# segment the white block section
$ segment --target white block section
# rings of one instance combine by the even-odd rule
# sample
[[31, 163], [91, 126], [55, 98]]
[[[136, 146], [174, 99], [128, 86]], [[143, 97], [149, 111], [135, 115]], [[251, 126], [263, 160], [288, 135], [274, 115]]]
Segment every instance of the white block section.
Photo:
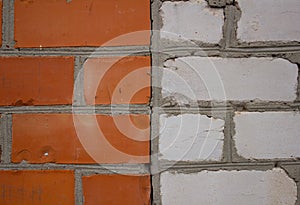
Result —
[[159, 141], [160, 159], [168, 160], [181, 161], [199, 161], [210, 160], [217, 161], [222, 159], [224, 135], [223, 131], [224, 127], [224, 121], [219, 119], [210, 118], [204, 115], [196, 114], [185, 114], [174, 116], [169, 116], [164, 114], [160, 116], [160, 136]]
[[164, 63], [162, 82], [162, 96], [167, 97], [171, 96], [175, 97], [179, 104], [185, 104], [189, 101], [205, 100], [206, 101], [214, 100], [219, 101], [229, 100], [244, 101], [254, 100], [273, 101], [294, 101], [296, 98], [296, 94], [298, 71], [297, 65], [283, 59], [263, 58], [245, 58], [193, 57], [181, 57], [174, 60], [169, 60]]
[[224, 23], [224, 15], [222, 9], [217, 9], [209, 8], [205, 0], [192, 1], [182, 2], [170, 2], [168, 1], [163, 3], [160, 12], [163, 21], [163, 25], [160, 31], [161, 35], [161, 38], [167, 39], [175, 41], [186, 40], [196, 40], [207, 43], [218, 43], [222, 38], [222, 27]]
[[243, 41], [249, 42], [260, 41], [300, 41], [300, 0], [238, 0], [238, 3], [241, 9], [242, 13], [241, 18], [238, 23], [237, 37]]
[[244, 170], [242, 171], [204, 171], [192, 174], [175, 174], [167, 172], [161, 174], [161, 185], [162, 205], [200, 205], [204, 204], [221, 205], [293, 205], [295, 204], [297, 197], [297, 187], [295, 182], [281, 169], [275, 168], [276, 169], [265, 171]]
[[241, 112], [234, 115], [235, 129], [236, 133], [234, 137], [235, 144], [238, 154], [243, 157], [249, 159], [266, 159], [289, 158], [300, 158], [300, 114], [295, 112], [265, 112], [261, 113], [255, 112]]

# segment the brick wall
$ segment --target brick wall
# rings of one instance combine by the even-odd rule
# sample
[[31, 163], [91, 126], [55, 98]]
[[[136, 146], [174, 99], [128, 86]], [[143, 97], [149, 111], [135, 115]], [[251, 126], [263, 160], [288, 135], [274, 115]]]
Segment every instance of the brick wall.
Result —
[[82, 0], [1, 0], [2, 24], [1, 28], [0, 71], [0, 205], [39, 204], [47, 205], [138, 204], [172, 205], [177, 204], [225, 204], [300, 205], [300, 200], [300, 100], [299, 68], [300, 62], [300, 13], [300, 2], [296, 0], [171, 0], [127, 0], [105, 1]]
[[[150, 154], [150, 110], [148, 106], [151, 97], [150, 81], [151, 61], [149, 49], [150, 41], [150, 0], [104, 1], [81, 0], [67, 1], [44, 1], [2, 0], [2, 45], [0, 61], [0, 124], [1, 128], [0, 135], [1, 158], [0, 169], [0, 205], [36, 204], [51, 205], [133, 204], [151, 204], [151, 179], [149, 170]], [[135, 38], [118, 39], [120, 35], [146, 30]]]
[[155, 142], [152, 149], [159, 151], [157, 166], [162, 173], [153, 178], [154, 200], [156, 204], [170, 205], [177, 204], [250, 204], [300, 204], [300, 177], [299, 92], [300, 39], [299, 20], [300, 1], [294, 0], [220, 0], [190, 0], [188, 1], [156, 1], [153, 5], [154, 27], [162, 32], [154, 36], [153, 50], [158, 51], [157, 56], [153, 55], [154, 64], [159, 69], [152, 68], [154, 75], [158, 78], [154, 81], [159, 88], [153, 91], [153, 101], [159, 107], [153, 115], [154, 132], [159, 129], [159, 138]]

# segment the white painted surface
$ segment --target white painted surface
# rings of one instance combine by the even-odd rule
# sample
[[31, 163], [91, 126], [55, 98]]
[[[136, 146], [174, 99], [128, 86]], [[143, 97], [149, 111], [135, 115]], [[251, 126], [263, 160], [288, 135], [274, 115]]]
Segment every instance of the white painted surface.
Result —
[[192, 0], [194, 1], [182, 2], [164, 2], [160, 10], [161, 17], [162, 15], [163, 26], [161, 30], [161, 38], [167, 39], [175, 41], [186, 40], [196, 40], [201, 41], [207, 43], [217, 43], [221, 40], [222, 36], [222, 27], [224, 23], [224, 17], [222, 9], [215, 9], [209, 8], [205, 0], [197, 0], [199, 1]]
[[159, 141], [160, 159], [179, 161], [195, 161], [212, 160], [216, 161], [222, 159], [222, 155], [224, 135], [223, 131], [224, 127], [224, 121], [219, 119], [210, 118], [204, 115], [196, 114], [186, 114], [174, 116], [168, 116], [164, 114], [160, 116], [160, 136]]
[[297, 65], [283, 59], [263, 58], [225, 58], [213, 57], [209, 58], [203, 57], [181, 57], [174, 60], [169, 60], [164, 63], [162, 82], [162, 96], [165, 97], [171, 96], [175, 97], [179, 104], [185, 104], [189, 101], [206, 100], [206, 101], [213, 100], [221, 101], [228, 100], [246, 101], [253, 100], [276, 101], [292, 101], [296, 99], [296, 93], [298, 70]]
[[242, 170], [244, 171], [204, 171], [192, 174], [175, 174], [167, 172], [161, 174], [161, 183], [162, 205], [203, 205], [201, 204], [221, 205], [295, 205], [297, 194], [296, 184], [282, 169], [276, 168], [275, 169], [266, 171]]
[[256, 41], [300, 41], [300, 0], [238, 0], [238, 2], [242, 12], [241, 18], [238, 24], [237, 37], [243, 41], [251, 42]]
[[300, 114], [295, 112], [265, 112], [261, 113], [253, 112], [243, 112], [239, 113], [236, 113], [234, 118], [236, 135], [235, 133], [234, 140], [238, 154], [243, 157], [249, 159], [265, 159], [288, 158], [293, 158], [300, 157]]

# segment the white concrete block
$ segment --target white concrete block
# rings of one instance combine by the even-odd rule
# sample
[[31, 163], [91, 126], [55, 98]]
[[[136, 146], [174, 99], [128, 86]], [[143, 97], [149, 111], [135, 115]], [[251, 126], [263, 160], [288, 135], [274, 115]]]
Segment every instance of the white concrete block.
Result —
[[167, 39], [175, 41], [188, 40], [196, 40], [207, 43], [218, 43], [222, 38], [222, 27], [224, 23], [224, 17], [222, 9], [217, 9], [209, 8], [205, 0], [193, 0], [186, 2], [164, 2], [160, 10], [160, 13], [162, 17], [163, 25], [160, 32], [161, 34], [161, 38]]
[[243, 157], [249, 159], [266, 159], [289, 158], [300, 158], [300, 114], [295, 112], [265, 112], [261, 113], [255, 112], [241, 112], [234, 115], [235, 129], [236, 133], [234, 137], [235, 144], [238, 154]]
[[296, 95], [298, 69], [297, 65], [283, 59], [263, 58], [225, 58], [213, 57], [209, 58], [205, 57], [181, 57], [174, 60], [169, 60], [164, 63], [162, 82], [162, 96], [165, 97], [171, 96], [175, 97], [179, 104], [185, 104], [189, 101], [205, 100], [208, 101], [212, 100], [223, 101], [227, 100], [246, 101], [253, 100], [276, 101], [295, 101]]
[[174, 116], [169, 116], [164, 114], [160, 116], [160, 136], [159, 141], [160, 159], [168, 160], [181, 161], [197, 161], [210, 160], [217, 161], [222, 159], [224, 135], [223, 131], [224, 127], [224, 121], [219, 119], [210, 118], [204, 115], [196, 114], [185, 114]]
[[237, 37], [243, 41], [251, 42], [258, 41], [300, 41], [300, 0], [238, 0], [238, 3], [241, 9], [242, 13], [241, 18], [238, 23]]
[[182, 174], [165, 172], [161, 174], [161, 185], [162, 205], [197, 205], [201, 204], [224, 205], [294, 205], [297, 198], [297, 188], [296, 184], [282, 169], [274, 168], [273, 170], [263, 171], [246, 170], [240, 171], [203, 171], [198, 173], [188, 174]]

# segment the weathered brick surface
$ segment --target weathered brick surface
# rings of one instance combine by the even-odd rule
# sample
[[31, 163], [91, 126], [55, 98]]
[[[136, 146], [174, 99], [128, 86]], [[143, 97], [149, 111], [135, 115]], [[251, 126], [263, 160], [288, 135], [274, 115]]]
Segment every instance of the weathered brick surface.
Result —
[[222, 27], [224, 22], [224, 18], [222, 10], [214, 9], [208, 7], [206, 0], [201, 0], [199, 1], [173, 2], [167, 1], [163, 3], [160, 10], [160, 14], [162, 18], [163, 26], [160, 32], [161, 38], [175, 41], [179, 41], [186, 40], [184, 41], [195, 40], [200, 41], [206, 43], [217, 43], [221, 40], [222, 36]]
[[1, 78], [0, 89], [0, 105], [10, 105], [14, 106], [33, 105], [47, 105], [68, 104], [72, 104], [73, 87], [74, 77], [74, 57], [0, 57], [0, 73]]
[[227, 100], [246, 101], [254, 100], [275, 101], [294, 101], [296, 98], [298, 69], [297, 65], [283, 59], [263, 58], [225, 58], [213, 57], [209, 58], [203, 57], [184, 57], [173, 60], [169, 60], [164, 63], [165, 67], [162, 79], [162, 93], [163, 97], [174, 96], [177, 101], [181, 104], [185, 104], [189, 101], [206, 100], [204, 101], [216, 100], [223, 101]]
[[[121, 35], [133, 32], [150, 29], [150, 0], [127, 0], [105, 1], [82, 0], [76, 1], [60, 1], [16, 0], [15, 3], [15, 47], [45, 47], [80, 46], [99, 46]], [[125, 39], [115, 42], [119, 45], [145, 45], [149, 44], [150, 31], [146, 34], [133, 38]]]
[[237, 0], [238, 3], [241, 9], [241, 18], [238, 23], [237, 36], [240, 40], [249, 42], [262, 41], [300, 41], [300, 30], [299, 26], [300, 16], [299, 10], [300, 8], [300, 1], [296, 0], [279, 0], [275, 1], [267, 0], [262, 0], [258, 1], [252, 0]]
[[91, 58], [86, 61], [84, 65], [84, 83], [85, 97], [87, 104], [148, 104], [150, 100], [150, 56], [134, 56], [132, 57], [113, 57]]
[[267, 159], [290, 158], [300, 158], [300, 151], [299, 147], [300, 141], [299, 135], [300, 129], [300, 115], [296, 112], [265, 112], [261, 113], [255, 112], [240, 112], [236, 113], [234, 118], [235, 126], [235, 134], [234, 139], [237, 152], [242, 157], [249, 159]]
[[161, 184], [162, 204], [166, 205], [181, 204], [188, 204], [192, 205], [205, 204], [223, 205], [240, 204], [246, 205], [259, 204], [269, 205], [274, 204], [282, 205], [289, 204], [295, 204], [297, 197], [297, 189], [296, 184], [282, 169], [276, 168], [275, 169], [266, 171], [245, 170], [241, 171], [204, 171], [192, 174], [184, 174], [164, 172], [161, 176]]
[[75, 187], [75, 181], [73, 171], [51, 170], [31, 170], [21, 171], [13, 170], [5, 171], [1, 170], [0, 173], [0, 205], [18, 205], [22, 204], [39, 205], [43, 204], [44, 205], [62, 204], [65, 205], [74, 205], [75, 201], [74, 191]]
[[12, 161], [16, 163], [25, 160], [29, 163], [44, 163], [48, 162], [57, 163], [70, 163], [74, 164], [99, 163], [145, 163], [149, 162], [149, 129], [147, 129], [149, 125], [149, 120], [148, 116], [132, 115], [131, 116], [125, 115], [115, 116], [99, 115], [95, 116], [91, 115], [80, 115], [72, 116], [72, 114], [13, 114], [12, 135]]
[[142, 204], [146, 205], [150, 205], [150, 192], [151, 188], [150, 183], [150, 176], [136, 176], [114, 175], [94, 175], [90, 176], [84, 176], [82, 180], [83, 186], [84, 204], [87, 205], [110, 204], [113, 205], [125, 204], [132, 205], [138, 205]]
[[224, 121], [219, 119], [210, 118], [204, 115], [190, 114], [185, 114], [181, 115], [174, 116], [162, 115], [160, 117], [160, 125], [161, 129], [159, 147], [161, 153], [160, 158], [162, 159], [178, 161], [198, 161], [209, 160], [218, 161], [222, 159], [223, 148], [224, 134], [223, 132], [224, 128]]

